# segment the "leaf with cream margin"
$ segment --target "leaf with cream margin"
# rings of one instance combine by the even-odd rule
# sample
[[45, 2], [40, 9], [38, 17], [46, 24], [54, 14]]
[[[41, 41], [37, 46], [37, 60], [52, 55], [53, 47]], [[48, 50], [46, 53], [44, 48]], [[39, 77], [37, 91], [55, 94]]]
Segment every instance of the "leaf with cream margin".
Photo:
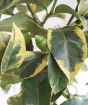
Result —
[[70, 80], [74, 78], [74, 77], [78, 72], [82, 66], [87, 56], [87, 45], [85, 37], [81, 29], [77, 27], [72, 27], [68, 26], [66, 27], [65, 27], [61, 29], [55, 30], [57, 31], [49, 30], [48, 33], [47, 39], [48, 47], [49, 49], [57, 63], [61, 69], [65, 74], [68, 78]]
[[25, 59], [23, 63], [18, 69], [15, 73], [15, 75], [17, 75], [21, 78], [25, 78], [25, 79], [33, 77], [37, 75], [42, 72], [47, 65], [47, 54], [44, 54], [40, 52], [35, 52], [27, 51], [25, 54]]
[[6, 49], [2, 59], [1, 66], [1, 71], [2, 73], [6, 73], [8, 71], [16, 69], [19, 67], [21, 67], [19, 66], [23, 63], [24, 59], [24, 55], [26, 51], [25, 42], [23, 35], [19, 29], [14, 23], [13, 25], [12, 34], [10, 38], [9, 42]]

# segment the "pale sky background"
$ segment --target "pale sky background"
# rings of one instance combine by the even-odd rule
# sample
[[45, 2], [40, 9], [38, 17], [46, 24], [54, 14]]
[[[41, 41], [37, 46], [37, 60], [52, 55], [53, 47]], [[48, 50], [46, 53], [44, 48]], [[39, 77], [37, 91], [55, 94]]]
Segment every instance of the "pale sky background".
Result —
[[[77, 89], [77, 91], [78, 89], [77, 94], [82, 95], [86, 95], [88, 92], [88, 86], [83, 85], [88, 82], [88, 71], [84, 72], [85, 71], [80, 71], [76, 77], [78, 84], [74, 83], [73, 84]], [[7, 94], [4, 93], [0, 87], [0, 105], [7, 105], [7, 102], [6, 102], [8, 98], [9, 97], [16, 94], [20, 91], [20, 84], [16, 84], [18, 85], [13, 85], [10, 90]], [[45, 24], [45, 28], [52, 28], [58, 26], [56, 25], [63, 26], [63, 24], [66, 24], [70, 16], [68, 14], [67, 17], [65, 21], [61, 20], [62, 19], [54, 18], [48, 19], [47, 23]], [[77, 7], [76, 6], [76, 0], [58, 0], [58, 4], [64, 4], [62, 3], [67, 4], [73, 8]], [[68, 88], [71, 93], [71, 94], [75, 94], [76, 93], [76, 89], [71, 85], [72, 86], [68, 86]], [[58, 105], [61, 105], [59, 104], [66, 100], [65, 98], [61, 96], [60, 99], [57, 100]], [[41, 20], [43, 18], [41, 16], [45, 13], [42, 12], [37, 15], [40, 17]], [[4, 15], [3, 14], [2, 19], [7, 18], [7, 17], [8, 16]], [[88, 60], [87, 60], [85, 62], [88, 66]], [[35, 45], [35, 51], [37, 49]]]

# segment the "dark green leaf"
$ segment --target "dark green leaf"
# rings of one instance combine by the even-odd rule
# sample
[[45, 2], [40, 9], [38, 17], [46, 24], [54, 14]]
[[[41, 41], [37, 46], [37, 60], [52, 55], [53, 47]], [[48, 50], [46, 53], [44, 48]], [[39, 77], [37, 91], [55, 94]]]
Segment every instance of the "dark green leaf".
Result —
[[44, 53], [39, 53], [27, 52], [25, 55], [27, 56], [23, 63], [16, 73], [16, 75], [20, 76], [21, 78], [25, 78], [32, 77], [36, 75], [42, 71], [47, 65], [47, 59], [46, 55], [42, 54]]
[[51, 54], [50, 54], [48, 62], [48, 74], [49, 80], [52, 90], [53, 93], [56, 94], [65, 88], [67, 85], [68, 80], [64, 73], [63, 73], [56, 62]]
[[33, 45], [32, 40], [31, 38], [30, 40], [27, 44], [26, 42], [26, 50], [29, 51], [33, 51], [33, 47], [34, 49]]
[[56, 101], [62, 94], [64, 90], [65, 89], [62, 90], [56, 94], [53, 93], [51, 98], [51, 102], [56, 102]]
[[19, 98], [16, 97], [18, 96], [12, 97], [8, 100], [8, 105], [49, 105], [50, 103], [51, 91], [50, 86], [48, 80], [48, 79], [46, 76], [44, 80], [40, 81], [39, 76], [36, 77], [31, 79], [24, 80], [22, 84], [22, 89], [21, 94]]
[[60, 29], [56, 30], [58, 31], [54, 31], [50, 30], [48, 33], [48, 42], [47, 40], [48, 46], [51, 52], [54, 57], [54, 58], [61, 69], [65, 74], [68, 78], [69, 79], [75, 78], [74, 77], [78, 72], [81, 68], [83, 64], [85, 59], [86, 59], [87, 55], [87, 45], [85, 37], [82, 31], [77, 27], [71, 27], [70, 26]]
[[79, 16], [77, 15], [76, 11], [67, 5], [63, 4], [62, 4], [58, 6], [57, 6], [55, 10], [55, 13], [68, 13], [73, 15], [77, 17]]

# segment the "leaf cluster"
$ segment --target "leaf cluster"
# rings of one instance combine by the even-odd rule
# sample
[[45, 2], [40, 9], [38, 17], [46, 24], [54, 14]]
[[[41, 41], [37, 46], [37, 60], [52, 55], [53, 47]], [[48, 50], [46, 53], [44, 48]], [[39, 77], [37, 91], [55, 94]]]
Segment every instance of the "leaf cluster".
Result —
[[[10, 88], [12, 84], [21, 83], [21, 89], [20, 93], [16, 95], [9, 98], [8, 101], [8, 105], [56, 105], [56, 100], [62, 95], [68, 99], [67, 101], [61, 104], [62, 105], [87, 105], [88, 101], [88, 99], [86, 99], [77, 95], [72, 96], [67, 90], [67, 86], [72, 82], [77, 74], [82, 68], [86, 59], [87, 59], [88, 37], [88, 1], [81, 0], [77, 0], [77, 5], [75, 10], [73, 9], [69, 6], [64, 4], [56, 5], [57, 4], [57, 0], [0, 0], [0, 16], [1, 18], [3, 14], [10, 15], [10, 17], [6, 19], [2, 20], [0, 20], [0, 87], [7, 92]], [[45, 29], [44, 26], [48, 19], [52, 17], [56, 17], [58, 18], [65, 19], [66, 15], [66, 13], [71, 15], [71, 17], [68, 22], [66, 26], [52, 29]], [[46, 14], [41, 22], [39, 18], [38, 19], [37, 13], [41, 11], [44, 10]], [[39, 49], [39, 51], [35, 51], [34, 48], [34, 43], [36, 44]], [[48, 6], [51, 5], [51, 9], [52, 10], [48, 11]], [[16, 8], [18, 11], [17, 13], [13, 13]], [[34, 38], [35, 42], [32, 42]]]

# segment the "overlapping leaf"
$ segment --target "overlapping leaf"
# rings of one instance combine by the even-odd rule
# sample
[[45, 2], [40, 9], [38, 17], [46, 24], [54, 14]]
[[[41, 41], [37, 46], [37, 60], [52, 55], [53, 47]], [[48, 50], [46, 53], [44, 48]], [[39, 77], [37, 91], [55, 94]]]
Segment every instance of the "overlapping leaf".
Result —
[[27, 0], [23, 1], [25, 0], [8, 0], [10, 1], [6, 0], [4, 0], [0, 3], [2, 3], [1, 6], [0, 10], [1, 8], [0, 13], [2, 13], [8, 10], [9, 9], [13, 8], [11, 7], [17, 7], [15, 6], [22, 3], [26, 3], [26, 2], [30, 4], [31, 4], [31, 6], [34, 12], [39, 11], [43, 9], [47, 8], [47, 6], [54, 0], [40, 0], [42, 1], [36, 0], [29, 0], [31, 1]]
[[82, 15], [83, 14], [88, 10], [88, 0], [83, 1], [85, 0], [80, 0], [80, 2], [78, 8], [78, 14]]
[[47, 31], [39, 26], [33, 21], [31, 17], [27, 16], [25, 13], [21, 12], [19, 13], [18, 13], [11, 17], [7, 19], [0, 21], [0, 31], [10, 31], [11, 33], [12, 27], [12, 23], [14, 22], [20, 29], [21, 30], [25, 31], [30, 32], [33, 34], [44, 34], [45, 35]]
[[67, 5], [63, 4], [62, 4], [58, 6], [57, 6], [55, 10], [55, 13], [67, 13], [71, 14], [76, 17], [80, 20], [82, 24], [85, 29], [88, 29], [88, 24], [85, 18], [81, 16], [73, 9]]
[[49, 61], [48, 68], [48, 75], [50, 84], [52, 89], [52, 93], [56, 94], [60, 92], [62, 90], [67, 86], [68, 80], [64, 73], [62, 72], [56, 62], [51, 54], [50, 54], [49, 59], [48, 63]]
[[41, 81], [38, 75], [37, 77], [30, 79], [24, 80], [22, 84], [22, 90], [20, 94], [10, 98], [8, 101], [8, 105], [28, 105], [26, 104], [31, 105], [49, 105], [50, 103], [51, 91], [49, 83], [47, 77], [46, 77]]
[[83, 33], [80, 29], [81, 28], [75, 27], [69, 27], [69, 26], [62, 29], [59, 29], [56, 31], [49, 30], [48, 33], [48, 39], [47, 37], [48, 41], [47, 39], [48, 46], [54, 58], [59, 66], [68, 78], [69, 80], [73, 78], [74, 78], [74, 77], [78, 72], [83, 64], [85, 59], [86, 59], [87, 55], [87, 45], [85, 37]]
[[16, 73], [16, 75], [20, 76], [22, 78], [29, 78], [33, 77], [41, 72], [47, 65], [47, 56], [45, 54], [36, 52], [37, 53], [29, 52], [30, 51], [26, 52], [25, 57], [25, 59], [23, 63]]
[[2, 73], [6, 73], [7, 71], [16, 69], [23, 63], [24, 59], [24, 55], [26, 51], [25, 45], [25, 41], [23, 36], [21, 32], [18, 27], [14, 24], [13, 27], [12, 31], [12, 35], [11, 36], [7, 47], [3, 56], [1, 64], [1, 71]]
[[66, 89], [64, 89], [62, 90], [56, 94], [53, 93], [51, 98], [51, 102], [55, 102], [58, 98], [59, 100], [59, 97], [64, 93], [62, 92]]
[[2, 58], [6, 48], [10, 37], [10, 35], [2, 33], [0, 33], [0, 64], [2, 59]]
[[51, 2], [54, 0], [29, 0], [31, 1], [27, 0], [27, 3], [31, 4], [31, 5], [33, 12], [37, 12], [47, 8], [48, 5], [52, 3]]
[[8, 0], [10, 1], [6, 0], [3, 0], [2, 4], [0, 4], [4, 6], [0, 9], [0, 14], [1, 14], [14, 6], [20, 2], [22, 0]]
[[78, 17], [78, 15], [75, 10], [68, 6], [69, 5], [62, 4], [58, 6], [57, 6], [55, 10], [55, 13], [68, 13], [73, 15], [77, 17]]

